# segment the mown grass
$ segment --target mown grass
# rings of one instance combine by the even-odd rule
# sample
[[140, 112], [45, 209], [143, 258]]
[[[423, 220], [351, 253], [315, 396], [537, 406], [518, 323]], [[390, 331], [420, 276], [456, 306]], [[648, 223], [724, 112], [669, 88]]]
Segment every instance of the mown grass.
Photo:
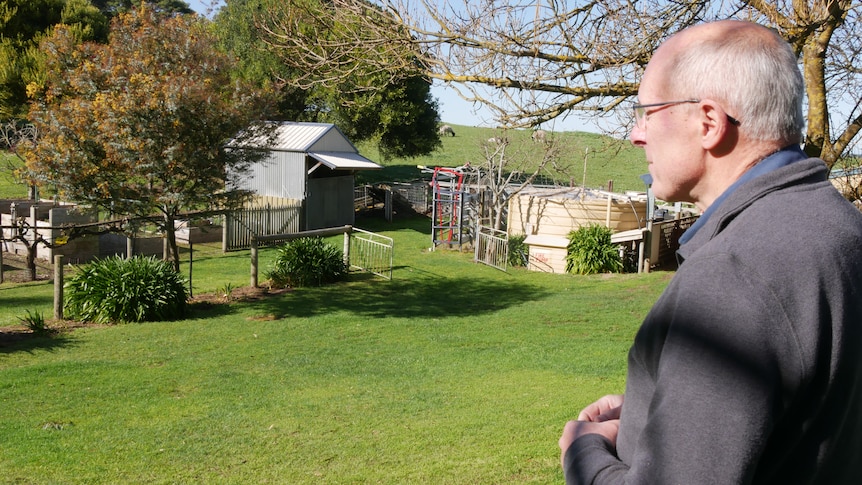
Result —
[[[392, 282], [356, 274], [348, 282], [321, 288], [302, 288], [267, 300], [197, 308], [189, 320], [79, 329], [53, 339], [31, 340], [0, 348], [0, 480], [17, 483], [560, 483], [557, 442], [563, 423], [597, 395], [622, 390], [627, 349], [641, 319], [666, 283], [667, 274], [596, 276], [548, 275], [517, 269], [504, 273], [473, 263], [468, 253], [430, 250], [429, 220], [418, 218], [388, 223], [377, 219], [360, 219], [356, 225], [395, 237], [395, 268]], [[248, 285], [248, 252], [219, 254], [196, 249], [194, 267], [196, 293], [215, 290], [231, 280], [237, 285]], [[23, 308], [50, 307], [50, 284], [0, 287], [0, 318], [6, 319], [9, 294]]]

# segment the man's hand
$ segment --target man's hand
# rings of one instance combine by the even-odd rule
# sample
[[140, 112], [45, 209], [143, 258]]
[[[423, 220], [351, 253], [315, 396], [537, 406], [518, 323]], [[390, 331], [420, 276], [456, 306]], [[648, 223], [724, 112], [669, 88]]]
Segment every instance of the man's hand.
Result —
[[606, 395], [588, 406], [581, 411], [577, 417], [577, 421], [600, 422], [619, 419], [624, 398], [621, 393], [616, 395]]
[[598, 434], [609, 440], [615, 448], [619, 427], [619, 419], [624, 395], [609, 395], [601, 398], [588, 406], [578, 414], [578, 420], [566, 422], [559, 444], [561, 451], [561, 466], [564, 459], [566, 451], [577, 438], [586, 434]]

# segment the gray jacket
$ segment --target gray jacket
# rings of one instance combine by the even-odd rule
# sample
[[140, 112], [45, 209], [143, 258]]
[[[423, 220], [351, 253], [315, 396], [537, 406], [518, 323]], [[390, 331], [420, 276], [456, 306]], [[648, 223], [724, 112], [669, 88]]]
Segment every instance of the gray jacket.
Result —
[[567, 483], [711, 484], [764, 483], [862, 484], [862, 215], [827, 182], [827, 169], [821, 160], [808, 158], [756, 178], [735, 190], [678, 253], [682, 265], [639, 329], [629, 355], [626, 392], [616, 450], [600, 435], [586, 435], [575, 441], [566, 453], [565, 468]]

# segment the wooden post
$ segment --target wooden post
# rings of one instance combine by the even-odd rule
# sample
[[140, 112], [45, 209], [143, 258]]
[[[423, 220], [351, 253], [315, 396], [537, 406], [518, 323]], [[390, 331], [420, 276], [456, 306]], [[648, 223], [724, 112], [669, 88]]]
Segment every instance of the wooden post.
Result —
[[53, 317], [57, 320], [61, 320], [64, 318], [63, 311], [63, 292], [64, 280], [63, 255], [54, 255], [54, 296]]
[[644, 239], [646, 236], [642, 231], [642, 239], [638, 243], [638, 274], [646, 272], [644, 267], [645, 261], [644, 255], [645, 247]]
[[393, 205], [392, 190], [390, 189], [385, 190], [384, 205], [384, 217], [387, 222], [392, 222], [393, 218], [393, 210], [392, 203]]
[[193, 244], [191, 240], [191, 234], [188, 241], [189, 247], [189, 297], [193, 297], [193, 278], [192, 280], [193, 274]]
[[350, 262], [349, 254], [350, 250], [350, 231], [345, 231], [343, 234], [343, 261], [345, 265], [349, 268]]
[[610, 229], [611, 225], [611, 220], [612, 198], [612, 194], [608, 193], [606, 212], [606, 227]]
[[252, 236], [251, 245], [251, 279], [250, 283], [253, 288], [258, 288], [258, 241], [256, 236]]
[[2, 236], [3, 235], [2, 231], [3, 231], [2, 227], [0, 227], [0, 283], [4, 283], [3, 261], [3, 251], [4, 253], [3, 242], [4, 242]]

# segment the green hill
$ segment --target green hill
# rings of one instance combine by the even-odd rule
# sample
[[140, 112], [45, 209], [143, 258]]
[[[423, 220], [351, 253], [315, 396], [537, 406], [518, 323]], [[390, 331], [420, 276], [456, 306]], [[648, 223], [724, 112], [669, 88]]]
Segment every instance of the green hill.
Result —
[[[483, 160], [482, 143], [493, 137], [506, 137], [511, 141], [506, 153], [514, 157], [520, 156], [529, 163], [531, 158], [538, 162], [541, 147], [531, 141], [529, 130], [513, 130], [504, 132], [491, 128], [483, 128], [455, 125], [451, 125], [455, 131], [456, 137], [442, 137], [442, 148], [427, 156], [412, 158], [398, 158], [386, 161], [379, 154], [374, 142], [357, 143], [357, 147], [363, 155], [383, 165], [384, 170], [359, 172], [357, 183], [393, 182], [408, 181], [431, 177], [419, 170], [416, 165], [448, 167], [457, 167], [465, 164], [480, 165]], [[558, 174], [554, 177], [558, 183], [580, 185], [584, 178], [584, 156], [587, 152], [586, 186], [593, 188], [606, 188], [609, 180], [614, 180], [614, 191], [634, 190], [643, 192], [644, 186], [638, 177], [647, 170], [642, 150], [634, 147], [627, 141], [596, 134], [581, 132], [555, 132], [549, 135], [560, 148], [560, 166], [565, 167], [564, 175]], [[15, 183], [11, 174], [14, 166], [18, 166], [17, 160], [7, 154], [0, 152], [0, 198], [26, 197], [27, 189]]]
[[[457, 167], [469, 162], [472, 166], [481, 165], [484, 159], [482, 144], [494, 137], [506, 137], [510, 142], [506, 155], [525, 159], [529, 165], [531, 159], [538, 163], [541, 157], [539, 144], [531, 142], [531, 130], [510, 130], [505, 132], [492, 128], [473, 127], [450, 124], [456, 133], [456, 137], [442, 137], [443, 146], [431, 155], [413, 158], [398, 158], [384, 161], [373, 142], [356, 143], [360, 153], [384, 166], [384, 170], [360, 172], [357, 178], [360, 183], [409, 181], [429, 177], [418, 169], [417, 165], [432, 167]], [[559, 146], [560, 154], [559, 166], [564, 167], [564, 174], [557, 174], [553, 177], [558, 183], [580, 185], [584, 179], [584, 158], [586, 152], [586, 186], [593, 188], [607, 188], [609, 180], [613, 180], [614, 191], [634, 190], [641, 191], [646, 189], [639, 176], [647, 172], [643, 151], [633, 146], [626, 140], [618, 140], [607, 136], [583, 132], [554, 132], [547, 135]]]

